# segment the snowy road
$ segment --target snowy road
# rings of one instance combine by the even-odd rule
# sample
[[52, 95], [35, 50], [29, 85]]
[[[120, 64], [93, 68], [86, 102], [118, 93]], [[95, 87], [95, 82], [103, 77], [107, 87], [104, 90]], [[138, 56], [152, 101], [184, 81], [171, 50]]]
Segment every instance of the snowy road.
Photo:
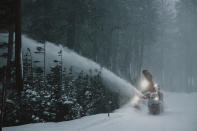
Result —
[[107, 114], [100, 114], [86, 117], [76, 120], [64, 122], [56, 123], [45, 123], [31, 124], [20, 126], [3, 128], [3, 131], [196, 131], [197, 129], [197, 93], [186, 94], [184, 93], [165, 93], [165, 98], [166, 106], [165, 111], [163, 114], [156, 116], [149, 115], [145, 109], [140, 111], [133, 109], [130, 104], [125, 106], [111, 114], [111, 116], [107, 118]]

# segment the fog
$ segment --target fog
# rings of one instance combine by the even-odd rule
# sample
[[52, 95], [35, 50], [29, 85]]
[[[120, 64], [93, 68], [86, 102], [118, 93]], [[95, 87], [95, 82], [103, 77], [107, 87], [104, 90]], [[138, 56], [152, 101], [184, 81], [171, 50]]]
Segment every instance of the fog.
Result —
[[149, 69], [152, 73], [155, 81], [159, 83], [159, 84], [164, 90], [173, 91], [184, 91], [188, 92], [197, 91], [197, 59], [196, 60], [197, 52], [196, 54], [197, 46], [197, 21], [196, 12], [197, 14], [196, 5], [196, 1], [186, 1], [182, 0], [178, 1], [173, 1], [167, 0], [169, 1], [164, 1], [162, 8], [160, 8], [160, 19], [161, 21], [159, 27], [161, 31], [158, 33], [157, 38], [155, 42], [152, 46], [147, 46], [145, 49], [143, 63], [143, 68]]

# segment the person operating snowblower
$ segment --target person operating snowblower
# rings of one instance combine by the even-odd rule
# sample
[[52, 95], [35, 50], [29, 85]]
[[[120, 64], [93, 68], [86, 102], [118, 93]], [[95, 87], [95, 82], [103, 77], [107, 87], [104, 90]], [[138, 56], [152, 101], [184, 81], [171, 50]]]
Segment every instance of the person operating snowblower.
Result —
[[143, 70], [142, 72], [144, 76], [147, 80], [149, 82], [148, 91], [147, 89], [144, 93], [143, 91], [144, 96], [143, 97], [144, 99], [148, 99], [148, 105], [149, 113], [152, 114], [160, 114], [163, 110], [163, 93], [161, 93], [161, 92], [158, 85], [153, 82], [151, 73], [147, 70]]

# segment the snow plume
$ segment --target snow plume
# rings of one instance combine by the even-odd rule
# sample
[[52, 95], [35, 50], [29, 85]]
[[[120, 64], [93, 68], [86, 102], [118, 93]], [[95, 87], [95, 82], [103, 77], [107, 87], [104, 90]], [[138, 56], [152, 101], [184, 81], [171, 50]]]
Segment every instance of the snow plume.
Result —
[[128, 100], [128, 98], [133, 99], [134, 96], [141, 96], [141, 94], [135, 87], [125, 80], [115, 75], [115, 74], [108, 70], [104, 68], [102, 71], [102, 76], [101, 74], [104, 84], [113, 91], [117, 92], [119, 93], [121, 97], [120, 98], [120, 105], [122, 105], [122, 103], [126, 103], [124, 102]]
[[150, 83], [147, 79], [143, 77], [144, 78], [141, 78], [138, 84], [138, 89], [143, 92], [147, 90], [148, 90]]
[[[101, 75], [103, 82], [107, 88], [108, 88], [112, 91], [116, 92], [120, 94], [120, 105], [130, 98], [131, 98], [136, 94], [140, 94], [135, 87], [128, 82], [122, 79], [110, 71], [96, 63], [88, 59], [65, 47], [63, 47], [60, 45], [58, 46], [50, 42], [46, 42], [46, 66], [47, 64], [46, 70], [49, 71], [50, 66], [54, 66], [54, 60], [60, 60], [57, 53], [61, 50], [63, 50], [63, 67], [67, 67], [68, 68], [72, 66], [73, 68], [74, 73], [78, 73], [82, 70], [87, 73], [90, 73], [90, 69], [93, 74], [96, 71], [101, 71]], [[43, 46], [44, 45], [40, 43], [28, 38], [25, 36], [23, 36], [22, 39], [23, 44], [22, 49], [24, 53], [27, 49], [27, 48], [31, 49], [31, 52], [35, 52], [37, 47], [39, 46]], [[43, 61], [43, 56], [41, 55], [32, 53], [33, 55], [33, 61], [38, 60]], [[39, 63], [42, 64], [42, 63], [43, 62]]]
[[141, 105], [143, 100], [141, 99], [143, 96], [144, 95], [140, 92], [146, 92], [149, 88], [150, 83], [142, 74], [141, 77], [137, 84], [137, 91], [139, 91], [139, 93], [135, 93], [133, 97], [132, 96], [131, 105], [136, 108], [140, 108]]

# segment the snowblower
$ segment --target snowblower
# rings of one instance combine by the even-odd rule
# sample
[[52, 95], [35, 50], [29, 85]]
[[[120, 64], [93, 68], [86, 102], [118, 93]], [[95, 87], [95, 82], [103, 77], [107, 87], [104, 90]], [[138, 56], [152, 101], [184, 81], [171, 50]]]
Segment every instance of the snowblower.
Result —
[[160, 98], [158, 92], [153, 92], [151, 93], [150, 94], [148, 100], [148, 105], [149, 113], [152, 114], [157, 115], [155, 114], [160, 114], [163, 110], [163, 102]]

